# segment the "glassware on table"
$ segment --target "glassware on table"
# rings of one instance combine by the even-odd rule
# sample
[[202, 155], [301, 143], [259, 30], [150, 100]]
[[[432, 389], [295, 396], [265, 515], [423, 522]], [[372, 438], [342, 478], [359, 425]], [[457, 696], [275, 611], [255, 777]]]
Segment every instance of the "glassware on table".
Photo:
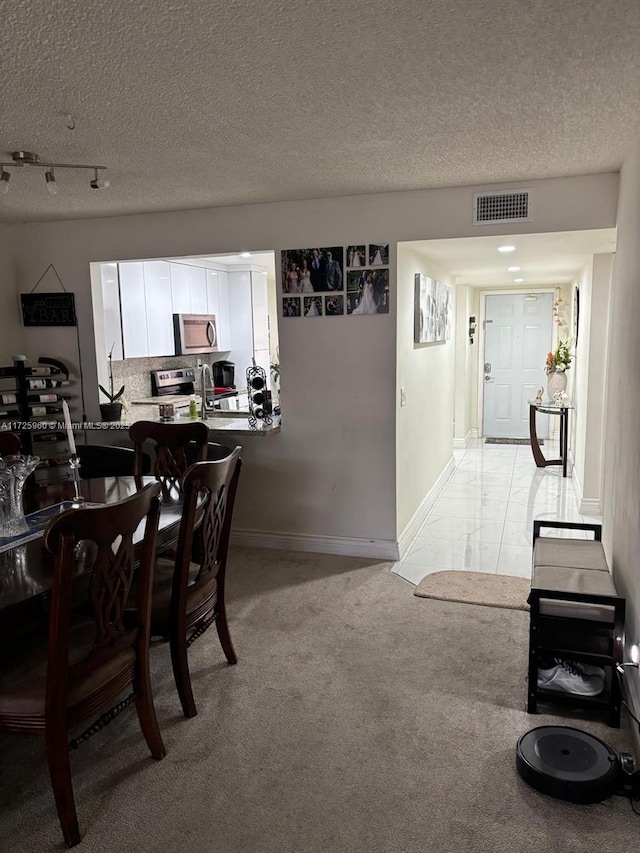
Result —
[[40, 460], [38, 456], [14, 454], [0, 458], [0, 536], [13, 536], [28, 530], [28, 526], [25, 520], [22, 497], [24, 485], [27, 479], [37, 466]]
[[74, 489], [73, 506], [79, 506], [85, 502], [85, 498], [80, 494], [79, 487], [79, 482], [80, 478], [79, 471], [81, 464], [81, 458], [77, 455], [72, 455], [69, 459], [69, 465], [71, 470]]

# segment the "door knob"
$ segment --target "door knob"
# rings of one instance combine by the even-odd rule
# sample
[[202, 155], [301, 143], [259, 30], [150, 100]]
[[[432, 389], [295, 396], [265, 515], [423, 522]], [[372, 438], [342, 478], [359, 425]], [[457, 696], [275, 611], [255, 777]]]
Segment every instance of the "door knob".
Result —
[[493, 381], [493, 377], [489, 375], [485, 375], [484, 378], [486, 382]]

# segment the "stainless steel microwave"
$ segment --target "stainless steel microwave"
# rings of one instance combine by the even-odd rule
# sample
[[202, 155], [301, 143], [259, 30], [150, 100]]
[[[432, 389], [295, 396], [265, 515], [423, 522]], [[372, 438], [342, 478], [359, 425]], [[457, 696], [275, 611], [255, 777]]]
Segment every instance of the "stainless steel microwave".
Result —
[[196, 314], [174, 314], [174, 330], [176, 355], [218, 352], [216, 326], [216, 319], [214, 315]]

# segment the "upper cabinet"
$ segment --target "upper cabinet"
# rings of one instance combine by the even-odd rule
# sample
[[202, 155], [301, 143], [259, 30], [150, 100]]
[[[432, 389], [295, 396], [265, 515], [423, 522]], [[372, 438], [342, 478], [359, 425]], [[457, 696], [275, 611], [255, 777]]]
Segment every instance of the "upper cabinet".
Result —
[[105, 326], [105, 340], [115, 341], [113, 359], [156, 356], [171, 356], [175, 354], [173, 314], [213, 314], [216, 318], [218, 351], [268, 349], [268, 322], [266, 302], [266, 275], [262, 273], [205, 268], [189, 264], [158, 260], [102, 265], [102, 292]]

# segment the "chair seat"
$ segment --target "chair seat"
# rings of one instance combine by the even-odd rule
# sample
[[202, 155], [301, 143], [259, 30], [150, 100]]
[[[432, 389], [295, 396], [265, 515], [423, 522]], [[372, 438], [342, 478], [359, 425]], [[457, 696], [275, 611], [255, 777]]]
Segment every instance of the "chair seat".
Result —
[[533, 563], [534, 569], [541, 566], [563, 567], [604, 572], [609, 573], [602, 543], [597, 541], [570, 539], [563, 539], [551, 537], [538, 537], [535, 543], [533, 553]]
[[[11, 646], [0, 660], [0, 728], [37, 728], [40, 721], [44, 729], [47, 662], [47, 638], [42, 636], [32, 636], [22, 646]], [[73, 669], [70, 670], [69, 709], [75, 707], [88, 697], [102, 685], [127, 674], [133, 675], [135, 663], [135, 652], [132, 646], [128, 646], [102, 666], [94, 670], [88, 675], [73, 677]], [[70, 639], [70, 665], [86, 656], [95, 636], [95, 622], [82, 620], [72, 625]]]
[[[156, 561], [154, 578], [151, 617], [151, 634], [166, 636], [169, 630], [171, 597], [175, 565], [174, 561], [165, 558], [161, 558]], [[194, 586], [200, 567], [196, 564], [190, 562], [189, 569], [189, 577], [187, 591], [187, 625], [189, 625], [189, 615], [198, 611], [203, 602], [211, 598], [212, 609], [215, 604], [217, 584], [215, 575], [203, 583]]]

